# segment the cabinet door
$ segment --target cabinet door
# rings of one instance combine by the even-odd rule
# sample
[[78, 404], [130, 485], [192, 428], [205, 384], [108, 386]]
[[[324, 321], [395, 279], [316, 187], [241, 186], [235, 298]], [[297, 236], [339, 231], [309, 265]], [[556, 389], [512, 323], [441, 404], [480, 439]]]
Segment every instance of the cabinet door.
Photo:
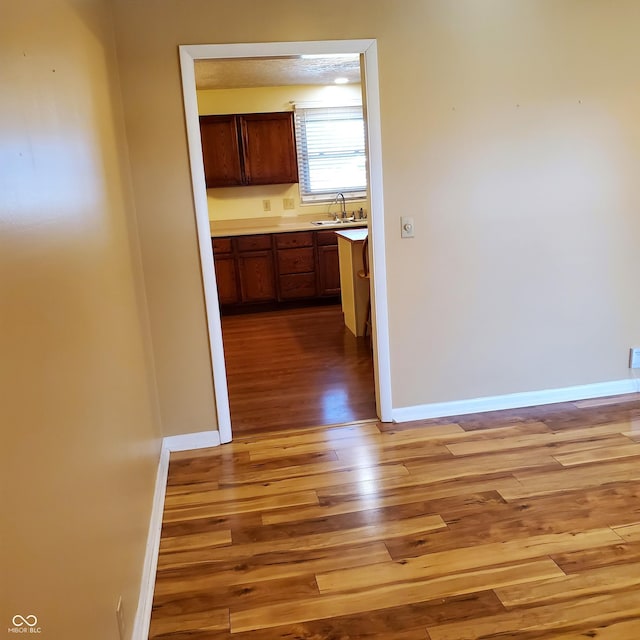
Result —
[[238, 267], [240, 279], [242, 302], [263, 302], [276, 300], [276, 291], [273, 258], [273, 252], [269, 250], [243, 253], [238, 255]]
[[281, 112], [277, 113], [251, 114], [239, 116], [242, 130], [245, 180], [247, 184], [267, 184], [290, 183], [298, 182], [298, 176], [293, 119], [293, 112]]
[[207, 188], [239, 185], [243, 184], [243, 174], [241, 162], [237, 120], [235, 115], [209, 115], [200, 117], [200, 125], [206, 184]]
[[319, 296], [335, 296], [340, 294], [340, 281], [338, 249], [337, 245], [323, 245], [317, 247], [318, 253], [318, 272]]
[[232, 255], [224, 255], [222, 256], [214, 256], [215, 270], [219, 301], [221, 305], [230, 304], [237, 304], [240, 300], [237, 279], [235, 259]]

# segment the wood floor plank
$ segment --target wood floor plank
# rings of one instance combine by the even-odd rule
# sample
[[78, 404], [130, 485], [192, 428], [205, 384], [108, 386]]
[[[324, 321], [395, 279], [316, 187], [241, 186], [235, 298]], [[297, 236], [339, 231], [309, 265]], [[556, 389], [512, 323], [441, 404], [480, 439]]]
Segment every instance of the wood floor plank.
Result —
[[246, 439], [231, 443], [234, 453], [247, 452], [251, 455], [252, 452], [261, 452], [272, 449], [285, 449], [305, 445], [319, 444], [326, 448], [335, 448], [331, 445], [339, 446], [339, 442], [357, 439], [365, 441], [373, 437], [381, 435], [377, 421], [364, 422], [364, 423], [297, 431], [289, 431], [268, 437], [263, 437], [258, 440]]
[[466, 549], [454, 549], [450, 551], [436, 552], [397, 561], [317, 574], [316, 578], [320, 592], [324, 594], [356, 589], [365, 589], [384, 584], [420, 580], [430, 577], [471, 570], [489, 566], [515, 562], [544, 557], [550, 554], [602, 546], [620, 541], [619, 537], [609, 528], [572, 534], [574, 533], [549, 534], [529, 537], [525, 540], [517, 540], [473, 546]]
[[149, 639], [159, 639], [169, 637], [173, 638], [180, 632], [186, 632], [199, 631], [203, 632], [212, 631], [223, 631], [229, 629], [229, 610], [224, 608], [216, 608], [194, 613], [176, 613], [169, 616], [152, 616], [149, 635]]
[[602, 461], [617, 460], [624, 458], [636, 458], [636, 463], [640, 463], [640, 443], [631, 442], [628, 444], [623, 444], [614, 446], [591, 448], [585, 451], [578, 451], [570, 453], [554, 453], [554, 457], [564, 466], [573, 466]]
[[230, 545], [232, 541], [230, 530], [215, 530], [210, 532], [185, 535], [174, 537], [163, 537], [161, 541], [159, 552], [161, 554], [172, 553], [192, 549], [202, 549]]
[[229, 559], [240, 559], [266, 553], [294, 550], [301, 551], [323, 549], [334, 547], [338, 549], [343, 546], [356, 544], [366, 540], [370, 542], [384, 540], [413, 533], [423, 533], [447, 527], [440, 516], [429, 515], [407, 519], [397, 522], [388, 522], [359, 527], [343, 531], [297, 536], [271, 541], [233, 545], [228, 548], [213, 548], [204, 553], [200, 550], [178, 552], [164, 555], [163, 567], [171, 567]]
[[289, 493], [281, 493], [264, 497], [256, 497], [229, 502], [218, 502], [189, 506], [178, 506], [172, 507], [168, 505], [165, 509], [163, 522], [167, 523], [222, 516], [226, 515], [277, 510], [288, 507], [299, 507], [318, 504], [318, 497], [315, 491], [308, 490]]
[[[436, 500], [448, 497], [473, 494], [507, 488], [513, 484], [520, 486], [514, 478], [502, 477], [474, 481], [456, 481], [437, 484], [424, 484], [398, 483], [395, 487], [387, 484], [383, 487], [378, 484], [378, 491], [362, 491], [362, 485], [344, 485], [318, 491], [319, 504], [308, 507], [284, 509], [262, 514], [262, 524], [269, 525], [325, 518], [336, 515], [372, 510], [426, 500]], [[368, 488], [371, 483], [365, 483]]]
[[412, 427], [400, 425], [396, 425], [392, 428], [381, 430], [382, 434], [380, 441], [382, 445], [397, 444], [407, 444], [419, 442], [435, 441], [436, 443], [449, 444], [461, 442], [482, 442], [488, 440], [499, 440], [503, 438], [513, 438], [539, 434], [550, 434], [554, 433], [542, 421], [531, 421], [497, 426], [489, 430], [481, 430], [467, 431], [454, 421], [442, 424], [434, 423], [429, 423], [425, 425]]
[[[447, 448], [455, 455], [468, 455], [476, 453], [496, 452], [529, 447], [552, 446], [562, 443], [576, 442], [582, 440], [594, 440], [601, 437], [621, 435], [628, 430], [625, 424], [614, 423], [581, 429], [577, 429], [555, 432], [548, 430], [544, 433], [500, 437], [477, 440], [466, 439], [461, 442], [447, 444]], [[624, 444], [629, 444], [627, 439]]]
[[[244, 472], [240, 471], [231, 479], [218, 483], [218, 488], [222, 489], [236, 487], [248, 484], [269, 483], [281, 480], [290, 480], [294, 478], [303, 478], [307, 481], [313, 483], [312, 479], [306, 480], [312, 476], [323, 475], [343, 471], [352, 471], [370, 469], [375, 469], [384, 466], [390, 466], [394, 460], [385, 460], [378, 458], [363, 458], [346, 461], [339, 458], [335, 461], [313, 463], [302, 466], [287, 466], [283, 465], [276, 468], [249, 470]], [[406, 456], [398, 456], [394, 462], [406, 460]], [[409, 475], [405, 468], [400, 475]], [[363, 475], [358, 472], [358, 476]], [[377, 473], [372, 474], [377, 477]], [[398, 466], [392, 468], [398, 469]]]
[[465, 462], [462, 466], [458, 460], [449, 460], [434, 462], [409, 460], [405, 464], [411, 475], [432, 482], [448, 480], [465, 476], [483, 475], [487, 473], [510, 472], [527, 468], [544, 467], [559, 467], [560, 463], [552, 457], [550, 453], [543, 451], [537, 451], [533, 454], [529, 449], [503, 452], [499, 457], [492, 454], [483, 454], [465, 457]]
[[504, 606], [511, 607], [536, 604], [544, 604], [561, 601], [571, 601], [577, 598], [608, 592], [614, 592], [626, 590], [640, 591], [640, 563], [630, 563], [619, 565], [602, 567], [585, 571], [578, 573], [524, 585], [515, 585], [494, 590], [496, 594]]
[[562, 574], [557, 565], [550, 560], [546, 559], [487, 570], [478, 570], [405, 584], [393, 584], [371, 589], [334, 595], [325, 595], [309, 600], [302, 600], [241, 611], [231, 611], [231, 629], [233, 633], [255, 629], [262, 629], [274, 626], [304, 622], [311, 619], [319, 619], [362, 612], [367, 610], [407, 604], [490, 589], [506, 585], [555, 577]]
[[235, 487], [218, 489], [207, 491], [194, 491], [188, 494], [172, 495], [167, 495], [165, 502], [168, 508], [193, 505], [205, 503], [209, 504], [269, 496], [273, 496], [292, 491], [302, 491], [358, 482], [374, 481], [381, 478], [390, 477], [406, 476], [409, 472], [403, 464], [390, 464], [378, 467], [365, 467], [340, 471], [300, 478], [288, 478], [266, 483], [259, 482]]
[[570, 492], [513, 502], [494, 501], [483, 506], [482, 510], [470, 510], [466, 513], [446, 513], [443, 509], [440, 514], [447, 523], [446, 536], [437, 531], [418, 536], [407, 536], [389, 541], [387, 545], [393, 558], [398, 559], [495, 542], [514, 540], [524, 540], [541, 532], [569, 533], [622, 525], [628, 522], [640, 505], [640, 485], [620, 483], [609, 486], [592, 488], [583, 492], [574, 493]]
[[640, 637], [640, 618], [637, 618], [615, 623], [604, 622], [600, 625], [585, 628], [581, 627], [579, 630], [552, 636], [557, 640], [584, 640], [587, 638], [601, 640], [638, 640]]
[[264, 554], [251, 557], [241, 563], [231, 562], [204, 563], [201, 569], [190, 567], [186, 569], [163, 570], [158, 573], [155, 594], [160, 596], [208, 590], [213, 590], [233, 585], [248, 584], [292, 577], [302, 574], [314, 574], [340, 568], [345, 568], [385, 562], [391, 560], [384, 542], [365, 542], [349, 546], [342, 546], [338, 555], [328, 548], [301, 552], [294, 551]]
[[[552, 632], [554, 638], [561, 632], [568, 632], [574, 629], [617, 622], [640, 617], [640, 599], [637, 592], [601, 595], [575, 600], [568, 606], [565, 602], [539, 607], [527, 608], [463, 622], [452, 623], [426, 628], [432, 640], [476, 640], [480, 638], [504, 638], [510, 633], [527, 631]], [[233, 629], [233, 612], [230, 623]]]
[[333, 531], [347, 530], [368, 525], [373, 522], [397, 522], [416, 517], [431, 516], [453, 519], [473, 513], [483, 512], [492, 503], [503, 503], [502, 498], [494, 491], [466, 495], [459, 495], [425, 502], [422, 498], [415, 502], [405, 502], [376, 509], [357, 510], [342, 514], [328, 515], [313, 519], [279, 524], [234, 529], [234, 543], [239, 544], [269, 540], [273, 541], [314, 533], [325, 533]]
[[602, 462], [577, 466], [572, 468], [550, 469], [542, 471], [520, 470], [514, 470], [513, 474], [519, 484], [512, 484], [499, 491], [506, 500], [514, 500], [600, 486], [609, 483], [625, 481], [634, 482], [640, 480], [640, 466], [635, 459], [622, 459], [614, 462]]
[[560, 566], [565, 573], [570, 574], [576, 573], [600, 567], [611, 566], [640, 562], [640, 543], [629, 543], [623, 542], [619, 544], [592, 549], [556, 554], [552, 556], [553, 560]]
[[271, 640], [316, 639], [400, 640], [419, 638], [427, 638], [425, 627], [429, 624], [441, 623], [471, 618], [504, 611], [502, 606], [491, 590], [482, 592], [381, 609], [376, 609], [362, 613], [308, 621], [291, 625], [286, 625], [232, 634], [233, 640]]
[[338, 458], [343, 465], [382, 464], [397, 462], [406, 462], [417, 459], [421, 460], [442, 458], [447, 459], [453, 457], [446, 445], [440, 442], [435, 441], [425, 443], [418, 449], [413, 443], [403, 444], [386, 443], [374, 446], [355, 446], [351, 448], [341, 449], [336, 452]]
[[204, 612], [212, 609], [233, 607], [234, 611], [251, 610], [266, 606], [273, 606], [292, 600], [312, 599], [319, 594], [313, 575], [301, 574], [284, 578], [280, 578], [249, 584], [230, 585], [223, 589], [218, 589], [214, 592], [208, 589], [154, 596], [154, 609], [160, 616], [171, 617], [177, 612], [184, 614]]
[[634, 523], [617, 527], [614, 527], [614, 532], [627, 542], [640, 542], [640, 522]]

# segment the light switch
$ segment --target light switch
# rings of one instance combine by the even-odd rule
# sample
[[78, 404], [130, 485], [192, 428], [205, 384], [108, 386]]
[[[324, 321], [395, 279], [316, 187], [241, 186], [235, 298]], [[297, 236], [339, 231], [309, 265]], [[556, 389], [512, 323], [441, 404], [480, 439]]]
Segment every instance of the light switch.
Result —
[[413, 238], [415, 234], [414, 231], [414, 221], [413, 217], [403, 216], [401, 218], [401, 238]]

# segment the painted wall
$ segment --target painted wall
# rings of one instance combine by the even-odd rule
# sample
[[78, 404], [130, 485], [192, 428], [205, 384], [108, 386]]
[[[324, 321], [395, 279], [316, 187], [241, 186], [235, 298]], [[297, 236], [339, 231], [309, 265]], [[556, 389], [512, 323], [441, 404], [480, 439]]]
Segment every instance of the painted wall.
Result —
[[14, 615], [36, 615], [42, 638], [77, 640], [112, 640], [118, 637], [115, 610], [118, 597], [122, 594], [126, 633], [130, 634], [137, 603], [159, 451], [159, 428], [140, 265], [109, 6], [99, 0], [30, 0], [24, 3], [3, 2], [0, 23], [0, 314], [0, 429], [0, 486], [2, 510], [0, 533], [0, 620], [3, 637]]
[[[293, 109], [292, 102], [314, 104], [318, 106], [339, 106], [359, 103], [362, 98], [361, 85], [308, 86], [291, 86], [206, 90], [199, 90], [197, 94], [199, 115], [289, 111]], [[207, 189], [210, 220], [222, 220], [256, 218], [276, 216], [287, 217], [314, 214], [321, 219], [329, 216], [329, 204], [301, 204], [298, 184], [281, 184], [240, 187]], [[357, 210], [361, 207], [368, 211], [368, 203], [364, 200], [349, 202], [348, 211]], [[284, 199], [292, 199], [294, 203], [293, 209], [284, 209]], [[264, 212], [263, 200], [269, 200], [270, 211]], [[335, 204], [330, 211], [336, 212]]]
[[[635, 0], [458, 0], [330, 0], [313, 4], [294, 0], [174, 1], [115, 0], [119, 55], [137, 201], [142, 217], [152, 314], [169, 316], [157, 330], [158, 341], [182, 345], [174, 359], [157, 355], [164, 376], [178, 385], [182, 370], [206, 371], [205, 324], [200, 291], [177, 50], [178, 44], [372, 38], [378, 40], [393, 405], [399, 407], [628, 378], [627, 348], [640, 342], [637, 240], [639, 234], [640, 98], [638, 69], [640, 4]], [[411, 212], [415, 219], [416, 239], [400, 240], [399, 216]], [[206, 409], [209, 403], [204, 393], [181, 404]]]

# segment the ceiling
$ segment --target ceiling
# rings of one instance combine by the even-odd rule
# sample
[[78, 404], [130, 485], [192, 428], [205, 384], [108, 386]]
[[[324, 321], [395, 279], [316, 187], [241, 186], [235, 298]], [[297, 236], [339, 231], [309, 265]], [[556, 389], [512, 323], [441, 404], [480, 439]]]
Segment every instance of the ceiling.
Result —
[[346, 55], [330, 55], [314, 57], [243, 58], [231, 59], [195, 60], [196, 89], [218, 89], [297, 85], [332, 85], [337, 77], [347, 78], [350, 83], [360, 83], [360, 68], [359, 55], [355, 54]]

